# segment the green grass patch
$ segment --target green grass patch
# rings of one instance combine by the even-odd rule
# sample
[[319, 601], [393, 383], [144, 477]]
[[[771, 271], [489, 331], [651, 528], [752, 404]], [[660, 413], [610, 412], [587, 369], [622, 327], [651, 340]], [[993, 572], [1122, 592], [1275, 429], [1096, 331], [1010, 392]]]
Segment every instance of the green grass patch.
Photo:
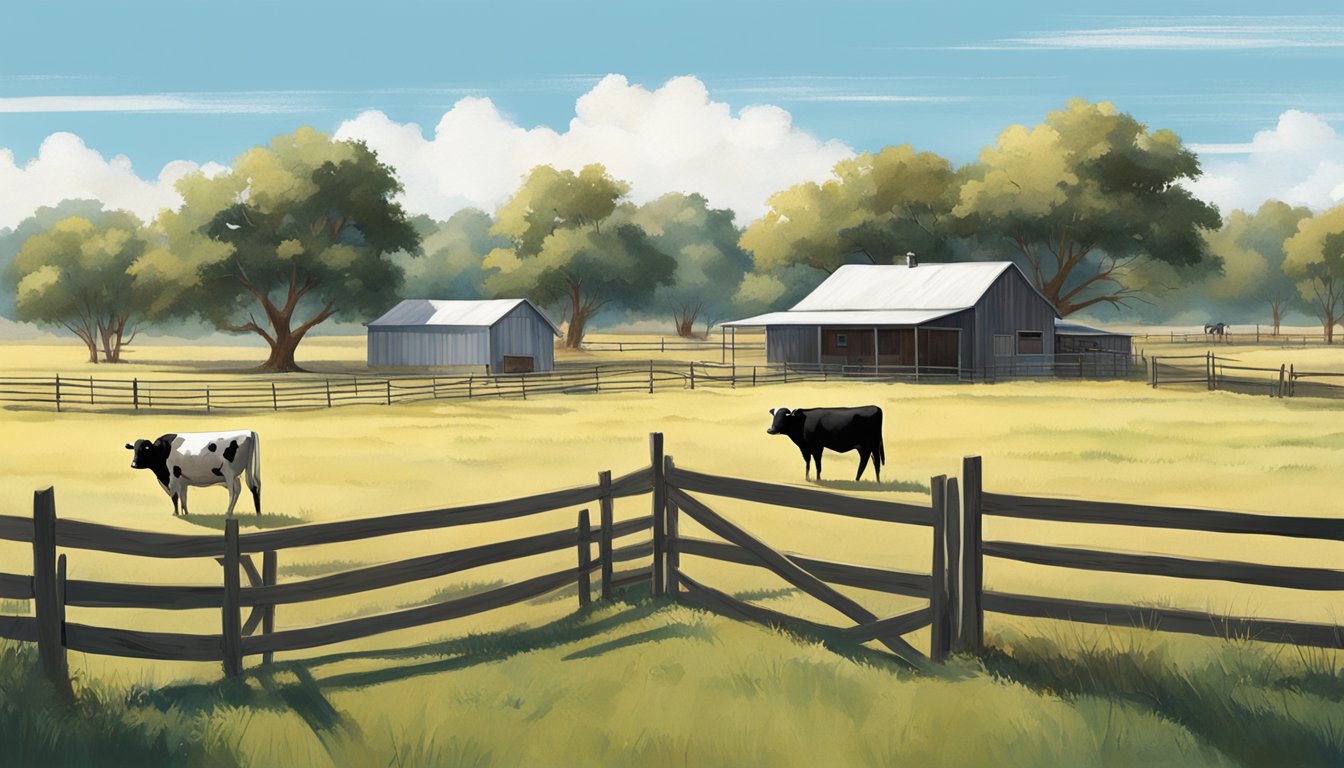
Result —
[[320, 561], [305, 562], [286, 564], [278, 564], [277, 571], [279, 575], [286, 576], [309, 577], [347, 571], [364, 567], [368, 564], [347, 560], [326, 560]]

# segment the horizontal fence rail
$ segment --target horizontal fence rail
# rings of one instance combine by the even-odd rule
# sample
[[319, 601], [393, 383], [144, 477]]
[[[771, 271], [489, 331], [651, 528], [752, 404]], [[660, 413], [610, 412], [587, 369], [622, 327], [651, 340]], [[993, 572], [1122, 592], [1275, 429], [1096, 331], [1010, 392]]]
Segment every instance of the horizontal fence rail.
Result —
[[1276, 368], [1241, 365], [1236, 359], [1219, 356], [1210, 352], [1202, 355], [1162, 355], [1149, 358], [1149, 384], [1154, 388], [1161, 386], [1200, 386], [1211, 391], [1216, 390], [1283, 398], [1294, 397], [1344, 398], [1344, 372], [1320, 371], [1297, 371], [1294, 365], [1283, 364]]

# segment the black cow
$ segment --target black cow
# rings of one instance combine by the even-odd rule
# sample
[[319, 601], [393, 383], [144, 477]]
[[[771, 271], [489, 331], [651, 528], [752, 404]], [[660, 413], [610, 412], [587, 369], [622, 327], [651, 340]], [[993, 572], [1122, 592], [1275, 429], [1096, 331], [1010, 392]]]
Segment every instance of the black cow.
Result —
[[811, 463], [815, 460], [818, 482], [821, 478], [822, 453], [825, 448], [842, 453], [857, 449], [861, 458], [855, 481], [860, 479], [871, 455], [876, 479], [880, 483], [880, 467], [886, 461], [882, 436], [882, 411], [878, 406], [868, 406], [849, 408], [770, 409], [774, 420], [767, 433], [787, 435], [799, 448], [805, 460], [805, 477], [810, 478]]

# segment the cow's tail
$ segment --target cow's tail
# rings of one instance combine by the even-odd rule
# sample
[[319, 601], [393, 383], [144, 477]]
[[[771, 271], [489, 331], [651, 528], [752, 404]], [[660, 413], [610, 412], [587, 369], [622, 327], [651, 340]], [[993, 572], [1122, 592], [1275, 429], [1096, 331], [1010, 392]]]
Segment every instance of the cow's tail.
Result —
[[254, 505], [256, 514], [260, 515], [261, 476], [260, 469], [260, 444], [258, 434], [254, 430], [250, 433], [252, 449], [248, 471], [255, 486], [250, 489], [254, 498]]
[[879, 440], [876, 454], [877, 463], [879, 467], [886, 463], [885, 457], [884, 442], [882, 434], [882, 413], [880, 408], [878, 408], [878, 419], [877, 417]]

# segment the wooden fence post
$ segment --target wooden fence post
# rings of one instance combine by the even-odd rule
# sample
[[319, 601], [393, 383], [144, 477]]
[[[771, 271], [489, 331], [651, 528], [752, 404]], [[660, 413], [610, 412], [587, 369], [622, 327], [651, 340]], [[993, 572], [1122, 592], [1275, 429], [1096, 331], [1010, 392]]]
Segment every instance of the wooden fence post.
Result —
[[526, 385], [526, 376], [523, 374], [519, 374], [520, 387], [521, 386], [522, 399], [527, 400]]
[[1295, 382], [1296, 380], [1294, 364], [1289, 364], [1289, 373], [1287, 385], [1288, 389], [1288, 396], [1291, 397], [1295, 396]]
[[649, 365], [649, 394], [654, 394], [654, 365], [653, 360], [650, 360]]
[[205, 392], [205, 397], [206, 409], [208, 413], [211, 409], [211, 395], [209, 385], [206, 385]]
[[242, 644], [241, 633], [240, 556], [238, 522], [236, 518], [231, 517], [225, 520], [224, 555], [224, 594], [222, 610], [222, 650], [224, 675], [231, 677], [239, 676], [242, 671]]
[[599, 554], [601, 562], [601, 598], [605, 601], [611, 601], [613, 592], [611, 582], [613, 577], [614, 565], [612, 561], [614, 516], [613, 511], [613, 500], [611, 494], [611, 471], [605, 470], [599, 473], [600, 498], [599, 496], [600, 514]]
[[70, 690], [66, 654], [62, 641], [63, 585], [59, 577], [56, 550], [56, 516], [53, 487], [34, 492], [33, 513], [33, 585], [38, 647], [41, 666], [47, 679], [64, 694], [68, 695]]
[[931, 507], [933, 515], [933, 543], [930, 591], [931, 624], [930, 629], [930, 658], [935, 661], [941, 661], [946, 658], [951, 646], [952, 615], [950, 610], [949, 575], [948, 569], [947, 508], [945, 501], [946, 475], [940, 475], [930, 479]]
[[[263, 586], [274, 586], [277, 582], [277, 574], [278, 566], [276, 550], [270, 550], [263, 553], [262, 578]], [[272, 604], [264, 607], [262, 617], [262, 623], [261, 627], [263, 635], [273, 634], [276, 609], [276, 605]], [[273, 660], [273, 653], [269, 651], [263, 653], [262, 660], [263, 664], [270, 664]]]
[[94, 380], [92, 376], [90, 376], [89, 381], [89, 387], [90, 405], [94, 405]]
[[61, 410], [61, 383], [59, 373], [55, 377], [55, 385], [54, 389], [55, 395], [55, 403], [56, 409], [59, 413]]
[[[959, 616], [957, 623], [958, 634], [956, 646], [957, 650], [979, 653], [983, 648], [983, 602], [982, 495], [982, 477], [981, 456], [964, 458], [962, 478], [965, 487], [961, 513], [961, 526], [960, 567], [958, 575], [959, 597], [957, 601]], [[950, 480], [949, 485], [949, 499], [956, 495]]]
[[[666, 594], [676, 600], [679, 594], [679, 518], [677, 505], [669, 498], [666, 502], [666, 547], [667, 557], [666, 580]], [[673, 473], [674, 465], [673, 457], [669, 455], [664, 457], [664, 478], [669, 477]]]
[[392, 396], [390, 379], [385, 380], [386, 388], [386, 404], [390, 406], [392, 403]]
[[139, 401], [138, 378], [134, 378], [133, 381], [132, 393], [133, 397], [133, 405], [135, 410], [139, 411]]
[[757, 384], [757, 367], [753, 365], [752, 368], [752, 385], [754, 388]]
[[469, 374], [468, 385], [468, 396], [469, 400], [473, 398], [473, 394], [474, 374]]
[[271, 383], [271, 387], [273, 403], [273, 410], [278, 412], [278, 399], [276, 389], [276, 384], [273, 380]]
[[332, 408], [331, 394], [330, 387], [330, 383], [329, 379], [324, 380], [325, 385], [326, 399], [328, 408]]
[[689, 367], [689, 371], [690, 375], [689, 379], [690, 385], [690, 389], [693, 390], [695, 389], [695, 375], [694, 362], [692, 362]]
[[1283, 398], [1285, 393], [1284, 391], [1285, 385], [1286, 365], [1282, 364], [1281, 365], [1279, 372], [1278, 384], [1276, 394], [1277, 398]]
[[652, 474], [653, 557], [652, 566], [652, 594], [656, 597], [662, 595], [665, 586], [664, 559], [666, 548], [666, 479], [665, 475], [663, 434], [659, 432], [650, 433], [650, 455]]
[[591, 562], [591, 533], [588, 509], [582, 509], [578, 515], [577, 559], [578, 565], [577, 585], [578, 591], [578, 603], [580, 608], [586, 608], [591, 603], [591, 582], [589, 573]]

